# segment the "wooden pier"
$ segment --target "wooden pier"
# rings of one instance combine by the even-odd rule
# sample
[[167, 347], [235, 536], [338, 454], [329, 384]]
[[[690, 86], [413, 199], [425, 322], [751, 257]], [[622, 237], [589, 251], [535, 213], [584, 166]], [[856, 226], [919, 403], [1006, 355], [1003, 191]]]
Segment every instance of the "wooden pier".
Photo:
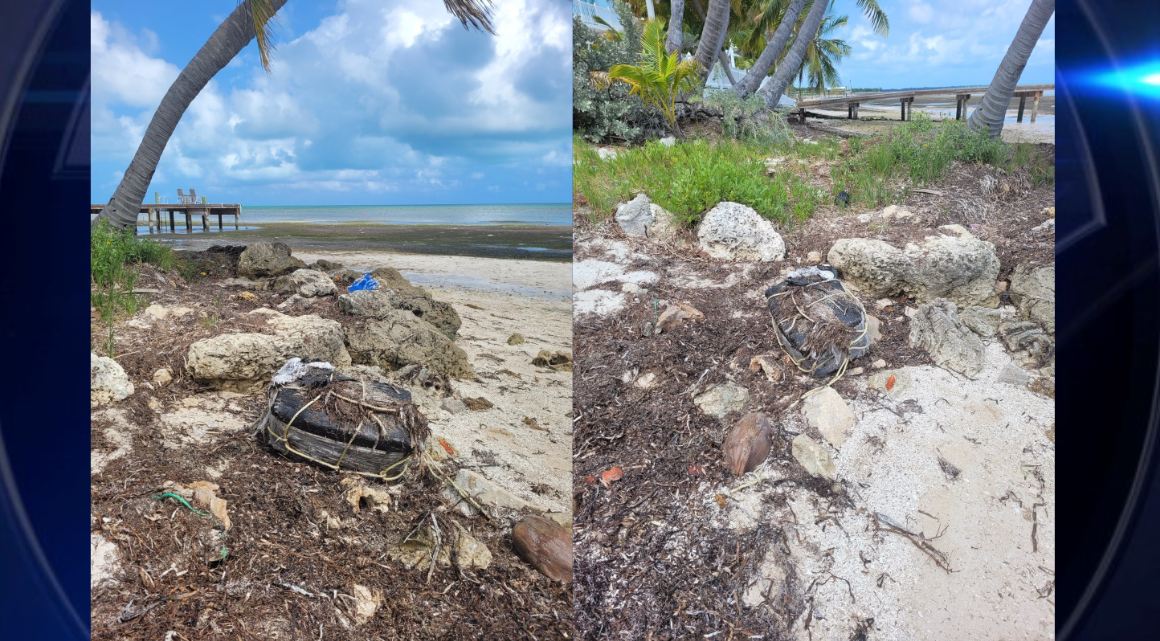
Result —
[[[142, 225], [139, 218], [143, 214], [147, 216], [147, 224], [150, 234], [155, 228], [159, 234], [163, 231], [167, 217], [170, 231], [175, 233], [178, 217], [184, 217], [186, 231], [190, 234], [193, 230], [193, 219], [200, 217], [203, 231], [210, 231], [210, 217], [216, 216], [219, 230], [224, 230], [224, 218], [232, 216], [235, 230], [240, 226], [241, 204], [208, 204], [204, 203], [172, 204], [161, 203], [153, 204], [142, 203], [138, 218], [138, 225]], [[97, 215], [105, 208], [106, 204], [91, 204], [91, 215]]]
[[[799, 118], [804, 122], [807, 108], [834, 107], [846, 107], [848, 119], [858, 119], [858, 108], [861, 103], [898, 101], [900, 105], [900, 120], [910, 120], [911, 104], [916, 96], [943, 95], [954, 95], [956, 99], [956, 119], [965, 120], [967, 116], [966, 104], [973, 94], [984, 94], [988, 87], [973, 87], [969, 88], [939, 89], [852, 94], [848, 96], [797, 101]], [[1046, 90], [1054, 90], [1054, 84], [1043, 85], [1026, 85], [1016, 87], [1012, 97], [1020, 100], [1016, 122], [1022, 122], [1026, 103], [1029, 98], [1033, 100], [1029, 122], [1035, 122], [1040, 99]]]

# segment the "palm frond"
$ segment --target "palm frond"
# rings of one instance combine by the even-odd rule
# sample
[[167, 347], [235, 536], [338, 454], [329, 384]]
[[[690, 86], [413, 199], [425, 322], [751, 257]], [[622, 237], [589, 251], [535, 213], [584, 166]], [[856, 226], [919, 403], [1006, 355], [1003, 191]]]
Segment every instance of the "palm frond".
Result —
[[857, 7], [862, 10], [864, 15], [870, 22], [875, 34], [883, 36], [887, 36], [889, 32], [889, 20], [886, 14], [879, 5], [877, 0], [856, 0]]
[[248, 6], [254, 32], [254, 37], [258, 47], [261, 63], [267, 74], [271, 73], [270, 61], [274, 48], [272, 43], [273, 35], [273, 25], [277, 22], [276, 11], [268, 0], [239, 0], [239, 4], [248, 1]]
[[444, 0], [445, 8], [461, 21], [465, 29], [473, 28], [480, 31], [485, 31], [495, 36], [495, 31], [491, 21], [491, 13], [493, 6], [491, 0]]

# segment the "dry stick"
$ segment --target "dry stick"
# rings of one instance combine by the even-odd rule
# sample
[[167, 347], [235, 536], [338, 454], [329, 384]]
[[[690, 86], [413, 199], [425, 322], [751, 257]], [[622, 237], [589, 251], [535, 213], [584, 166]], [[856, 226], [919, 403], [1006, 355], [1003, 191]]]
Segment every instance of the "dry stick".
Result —
[[[876, 512], [874, 516], [876, 531], [884, 531], [896, 533], [906, 538], [935, 561], [936, 565], [948, 573], [952, 572], [944, 554], [929, 544], [928, 540], [921, 536], [903, 528], [888, 517]], [[882, 520], [886, 521], [886, 527], [882, 526]]]
[[334, 391], [334, 396], [341, 399], [381, 413], [392, 414], [396, 414], [400, 413], [400, 408], [393, 408], [389, 409], [375, 406], [365, 402], [349, 398], [335, 392]]

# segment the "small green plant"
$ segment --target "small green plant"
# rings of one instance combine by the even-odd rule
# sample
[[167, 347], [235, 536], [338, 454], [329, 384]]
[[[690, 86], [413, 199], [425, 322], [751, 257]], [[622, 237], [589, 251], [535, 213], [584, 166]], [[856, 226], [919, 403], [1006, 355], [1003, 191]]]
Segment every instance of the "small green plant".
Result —
[[102, 351], [108, 351], [111, 358], [113, 351], [113, 325], [119, 313], [134, 314], [140, 307], [139, 296], [133, 293], [138, 277], [138, 264], [147, 263], [155, 265], [162, 269], [172, 268], [177, 262], [171, 249], [151, 240], [135, 238], [131, 230], [117, 230], [105, 221], [101, 221], [92, 229], [90, 250], [91, 266], [91, 302], [102, 322], [109, 327], [109, 338], [102, 347]]
[[204, 328], [208, 330], [214, 329], [217, 325], [220, 319], [217, 313], [204, 313], [198, 316], [198, 323]]
[[654, 142], [622, 151], [614, 158], [602, 160], [590, 145], [577, 138], [574, 142], [575, 165], [573, 171], [574, 190], [587, 201], [594, 219], [600, 220], [610, 215], [614, 206], [633, 197], [634, 193], [644, 191], [657, 204], [673, 214], [679, 223], [694, 225], [708, 209], [723, 201], [737, 202], [751, 207], [763, 216], [789, 227], [807, 219], [828, 196], [812, 188], [807, 181], [791, 171], [776, 171], [770, 176], [765, 160], [772, 155], [789, 153], [789, 146], [775, 147], [725, 139], [715, 141], [697, 140], [670, 147]]
[[681, 135], [675, 112], [675, 102], [678, 95], [696, 90], [698, 82], [698, 65], [694, 60], [680, 61], [680, 52], [667, 54], [665, 47], [666, 34], [663, 19], [652, 19], [647, 21], [641, 39], [641, 65], [623, 64], [613, 65], [608, 72], [608, 78], [626, 83], [631, 87], [630, 95], [638, 96], [644, 103], [660, 110], [674, 133]]
[[705, 106], [714, 107], [721, 110], [723, 118], [722, 123], [725, 133], [733, 139], [761, 144], [784, 144], [793, 137], [783, 114], [767, 109], [761, 96], [752, 95], [744, 100], [739, 99], [733, 90], [705, 91]]

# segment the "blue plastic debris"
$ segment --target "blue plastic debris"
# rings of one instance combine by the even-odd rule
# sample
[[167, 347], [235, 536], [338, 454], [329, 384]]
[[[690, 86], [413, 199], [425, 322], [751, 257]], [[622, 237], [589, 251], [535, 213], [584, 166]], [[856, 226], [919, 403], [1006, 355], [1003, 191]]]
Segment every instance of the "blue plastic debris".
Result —
[[379, 288], [379, 283], [368, 272], [354, 282], [348, 289], [349, 292], [353, 292], [361, 290], [374, 290]]

